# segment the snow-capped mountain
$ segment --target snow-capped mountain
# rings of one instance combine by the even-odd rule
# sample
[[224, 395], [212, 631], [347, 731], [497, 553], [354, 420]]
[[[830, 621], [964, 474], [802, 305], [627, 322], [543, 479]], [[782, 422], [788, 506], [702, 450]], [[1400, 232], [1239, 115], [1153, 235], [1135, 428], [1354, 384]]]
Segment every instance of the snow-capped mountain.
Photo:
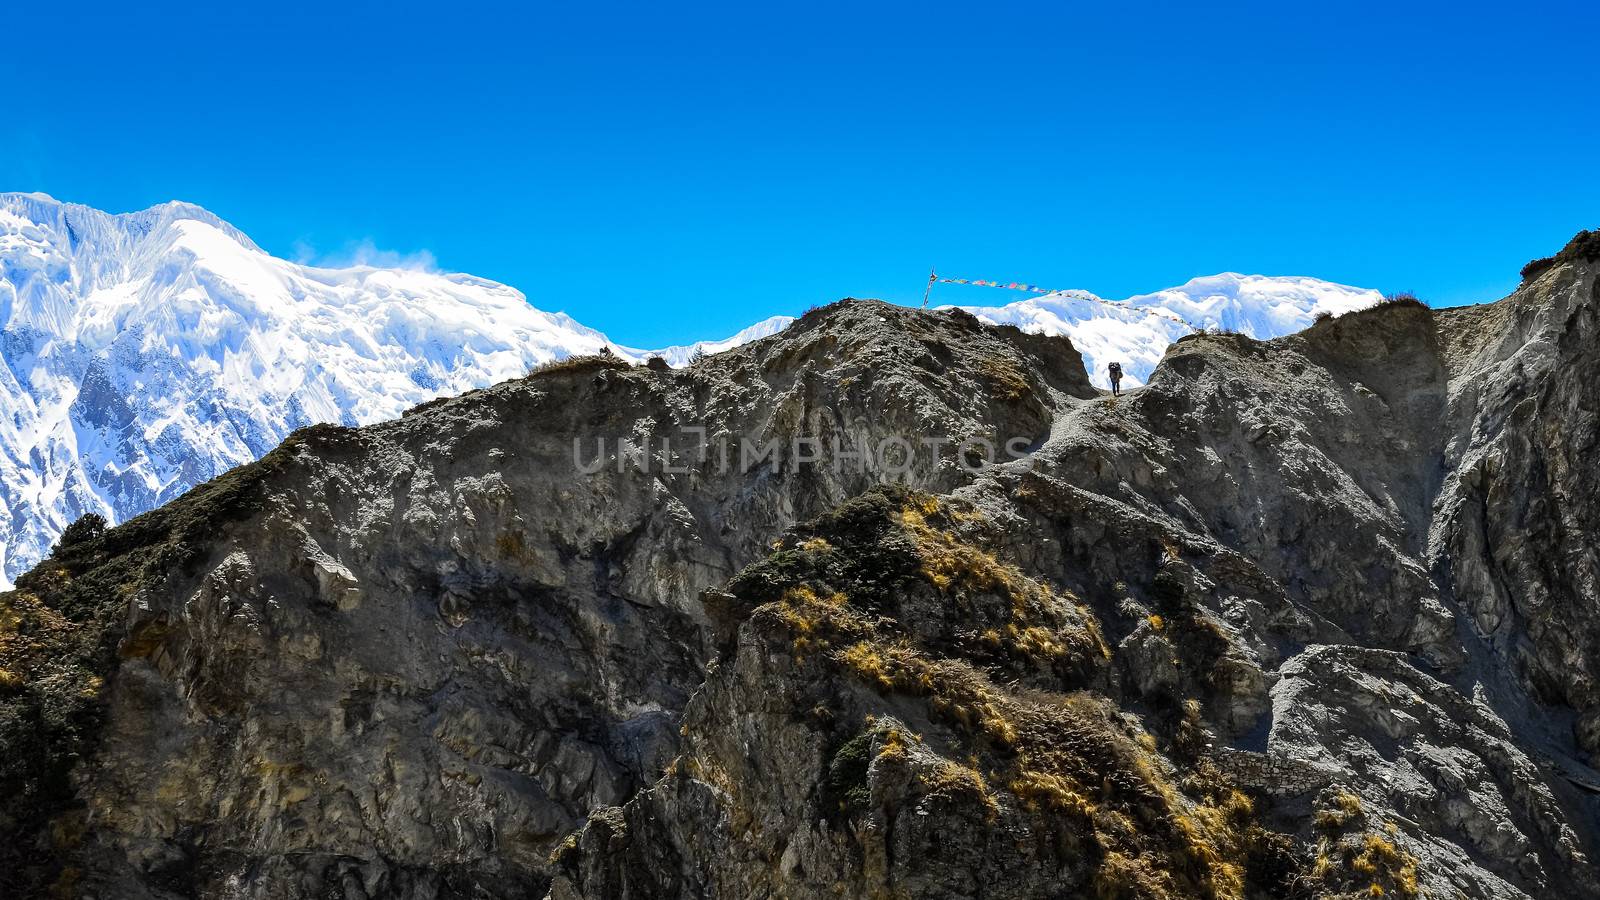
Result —
[[780, 332], [795, 320], [793, 316], [779, 315], [770, 317], [745, 328], [729, 338], [718, 340], [703, 340], [687, 345], [674, 346], [656, 350], [641, 350], [630, 348], [617, 348], [623, 355], [643, 359], [654, 356], [660, 356], [673, 367], [686, 366], [699, 356], [718, 353]]
[[[654, 351], [628, 351], [563, 314], [542, 312], [511, 287], [471, 276], [362, 266], [335, 270], [303, 266], [268, 255], [241, 232], [198, 206], [173, 202], [132, 214], [113, 215], [39, 194], [0, 194], [0, 589], [45, 554], [67, 523], [90, 511], [121, 522], [276, 446], [293, 428], [316, 422], [367, 423], [393, 417], [421, 402], [522, 375], [539, 362], [607, 348], [634, 359], [660, 354], [675, 362], [687, 361], [698, 347], [713, 352], [746, 338]], [[749, 330], [750, 338], [777, 330], [783, 323], [773, 319]]]
[[1321, 313], [1337, 315], [1370, 306], [1382, 299], [1380, 292], [1303, 277], [1274, 277], [1225, 273], [1192, 279], [1182, 286], [1111, 302], [1084, 291], [1059, 292], [999, 306], [961, 306], [983, 320], [995, 324], [1012, 324], [1030, 332], [1068, 336], [1083, 355], [1092, 381], [1109, 388], [1106, 368], [1113, 360], [1122, 362], [1126, 384], [1143, 385], [1170, 343], [1197, 330], [1213, 328], [1234, 331], [1264, 340], [1304, 329]]
[[[317, 422], [362, 424], [397, 416], [412, 405], [523, 375], [538, 363], [606, 348], [636, 362], [657, 355], [676, 365], [776, 333], [794, 319], [776, 315], [723, 340], [647, 351], [622, 347], [564, 314], [540, 311], [514, 288], [472, 276], [399, 268], [317, 268], [274, 258], [222, 219], [193, 204], [171, 203], [119, 216], [37, 194], [0, 194], [0, 590], [45, 554], [66, 525], [86, 512], [120, 523], [272, 448], [297, 427]], [[1318, 312], [1342, 312], [1376, 302], [1378, 293], [1308, 279], [1229, 275], [1196, 279], [1181, 287], [1110, 304], [1084, 292], [1063, 292], [996, 307], [964, 307], [989, 321], [1072, 338], [1100, 384], [1108, 361], [1120, 359], [1133, 383], [1143, 382], [1169, 343], [1196, 327], [1224, 327], [1267, 338], [1300, 329]]]

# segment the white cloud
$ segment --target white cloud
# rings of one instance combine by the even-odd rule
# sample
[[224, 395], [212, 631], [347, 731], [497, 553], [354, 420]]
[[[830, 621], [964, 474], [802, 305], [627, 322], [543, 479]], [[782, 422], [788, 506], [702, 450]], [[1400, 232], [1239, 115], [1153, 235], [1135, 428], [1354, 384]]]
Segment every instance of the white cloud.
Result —
[[412, 252], [404, 252], [379, 248], [370, 237], [347, 242], [341, 250], [324, 253], [320, 252], [307, 241], [297, 239], [292, 248], [294, 260], [299, 264], [326, 268], [346, 268], [364, 266], [432, 272], [438, 272], [437, 260], [431, 252], [425, 249]]

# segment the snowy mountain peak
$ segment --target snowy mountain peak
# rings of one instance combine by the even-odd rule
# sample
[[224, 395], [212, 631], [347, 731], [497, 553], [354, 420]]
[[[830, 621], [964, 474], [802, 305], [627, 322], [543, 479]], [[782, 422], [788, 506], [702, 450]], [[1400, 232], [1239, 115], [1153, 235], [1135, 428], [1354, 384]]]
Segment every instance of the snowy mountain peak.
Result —
[[720, 340], [702, 340], [692, 344], [669, 347], [656, 350], [637, 350], [629, 348], [619, 348], [624, 355], [640, 359], [652, 357], [661, 357], [671, 366], [678, 367], [689, 365], [697, 356], [714, 354], [776, 334], [796, 320], [793, 316], [778, 315], [770, 317], [745, 328], [728, 338]]
[[1194, 331], [1214, 328], [1239, 332], [1263, 340], [1303, 330], [1321, 313], [1337, 315], [1370, 306], [1382, 300], [1379, 291], [1346, 286], [1309, 277], [1246, 275], [1231, 272], [1194, 278], [1180, 286], [1117, 301], [1104, 299], [1086, 291], [1067, 291], [1020, 300], [1003, 306], [964, 306], [960, 307], [993, 324], [1010, 324], [1035, 333], [1068, 336], [1083, 355], [1092, 381], [1103, 387], [1109, 386], [1106, 368], [1114, 360], [1122, 363], [1127, 383], [1138, 385], [1147, 380], [1170, 343]]
[[[675, 365], [776, 333], [794, 320], [772, 316], [726, 339], [655, 350], [625, 349], [565, 314], [538, 310], [516, 289], [477, 277], [403, 268], [316, 268], [273, 257], [227, 222], [193, 203], [171, 202], [118, 216], [37, 193], [2, 193], [0, 197], [0, 588], [44, 555], [67, 523], [90, 511], [122, 522], [272, 448], [295, 428], [316, 422], [367, 423], [397, 416], [412, 405], [518, 376], [549, 360], [606, 349], [637, 362], [658, 355]], [[1041, 296], [998, 307], [965, 307], [986, 320], [1073, 338], [1098, 382], [1109, 360], [1119, 359], [1133, 382], [1146, 379], [1168, 344], [1195, 327], [1225, 327], [1268, 338], [1304, 327], [1318, 311], [1341, 312], [1376, 302], [1378, 293], [1304, 278], [1272, 278], [1225, 273], [1113, 304], [1081, 290]]]
[[1324, 312], [1336, 315], [1371, 305], [1381, 300], [1381, 294], [1374, 290], [1351, 287], [1308, 277], [1248, 275], [1228, 272], [1194, 278], [1178, 287], [1129, 298], [1126, 302], [1132, 306], [1167, 310], [1200, 327], [1216, 327], [1238, 331], [1258, 337], [1270, 337], [1290, 333], [1308, 325], [1316, 315]]
[[62, 202], [44, 192], [27, 193], [0, 193], [0, 211], [23, 219], [38, 227], [60, 232], [74, 248], [85, 243], [91, 251], [101, 251], [144, 241], [153, 237], [158, 240], [169, 227], [180, 221], [202, 222], [220, 231], [248, 250], [263, 252], [247, 235], [213, 213], [198, 205], [181, 201], [169, 201], [136, 212], [112, 214], [81, 204]]
[[270, 256], [230, 224], [194, 204], [168, 203], [116, 216], [37, 194], [2, 194], [0, 198], [0, 500], [0, 587], [46, 552], [63, 527], [81, 514], [96, 512], [115, 522], [151, 508], [230, 468], [260, 456], [297, 427], [315, 422], [365, 423], [397, 416], [411, 405], [521, 375], [544, 361], [612, 346], [606, 336], [567, 317], [535, 309], [518, 290], [481, 279], [400, 269], [306, 267]]

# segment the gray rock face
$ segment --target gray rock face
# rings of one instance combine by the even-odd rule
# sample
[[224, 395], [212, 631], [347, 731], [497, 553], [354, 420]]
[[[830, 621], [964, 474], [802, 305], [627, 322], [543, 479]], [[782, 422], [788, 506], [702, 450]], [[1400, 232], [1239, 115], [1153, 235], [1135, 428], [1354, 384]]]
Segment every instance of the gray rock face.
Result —
[[[360, 431], [320, 427], [276, 457], [257, 513], [209, 533], [187, 567], [134, 594], [96, 758], [76, 771], [88, 836], [76, 853], [87, 895], [185, 894], [271, 897], [339, 890], [412, 897], [472, 889], [509, 897], [543, 889], [548, 852], [594, 808], [621, 803], [658, 776], [678, 747], [678, 718], [709, 657], [698, 593], [725, 580], [799, 517], [814, 515], [866, 489], [876, 478], [853, 467], [795, 467], [797, 435], [861, 450], [894, 435], [1042, 439], [1068, 395], [1093, 395], [1068, 343], [981, 328], [962, 315], [923, 316], [871, 302], [812, 315], [778, 340], [720, 355], [686, 372], [662, 372], [605, 360], [571, 364], [417, 411], [398, 421]], [[914, 482], [942, 491], [969, 477], [949, 449], [911, 470]], [[697, 444], [732, 436], [728, 459]], [[771, 453], [745, 462], [739, 438]]]
[[[1595, 896], [1595, 811], [1584, 703], [1590, 609], [1584, 548], [1599, 523], [1583, 503], [1591, 478], [1547, 459], [1569, 459], [1596, 434], [1587, 409], [1589, 328], [1597, 307], [1594, 260], [1570, 259], [1494, 307], [1444, 314], [1401, 303], [1350, 316], [1274, 342], [1205, 335], [1175, 345], [1147, 389], [1118, 403], [1077, 404], [1057, 417], [1052, 440], [1026, 461], [988, 474], [953, 493], [991, 526], [977, 544], [1086, 603], [1115, 649], [1109, 670], [1087, 688], [1135, 715], [1154, 746], [1145, 784], [1162, 793], [1161, 765], [1249, 793], [1258, 825], [1295, 843], [1290, 877], [1276, 881], [1265, 849], [1215, 834], [1208, 841], [1245, 873], [1241, 886], [1214, 872], [1186, 886], [1174, 869], [1117, 877], [1131, 852], [1104, 829], [1053, 822], [1043, 828], [1096, 835], [1088, 872], [1021, 846], [995, 850], [994, 831], [1029, 835], [1027, 782], [982, 733], [905, 710], [918, 688], [878, 683], [849, 667], [854, 645], [828, 650], [841, 668], [825, 677], [772, 673], [781, 655], [758, 657], [743, 643], [711, 676], [686, 717], [687, 751], [677, 772], [617, 811], [597, 813], [561, 859], [551, 896], [835, 896], [841, 878], [847, 895], [1042, 896], [1096, 891], [1137, 896], [1222, 895]], [[944, 764], [971, 764], [994, 790], [997, 814], [983, 826], [933, 819], [936, 848], [909, 843], [937, 811], [937, 777], [910, 791], [877, 754], [866, 775], [867, 807], [843, 825], [827, 814], [828, 749], [868, 722], [904, 722]], [[855, 708], [833, 702], [847, 729], [805, 721], [809, 698], [773, 702], [815, 682], [850, 684], [870, 698]], [[1071, 709], [1073, 683], [1011, 685], [998, 678], [997, 696]], [[1211, 822], [1216, 796], [1184, 783], [1169, 814]], [[757, 612], [739, 633], [793, 638]], [[963, 660], [959, 648], [928, 651], [944, 667]], [[1552, 411], [1532, 433], [1518, 428], [1541, 405]], [[1201, 746], [1185, 734], [1188, 713], [1200, 716]], [[1144, 853], [1181, 859], [1182, 848], [1158, 843]], [[770, 741], [725, 742], [739, 726]], [[1072, 790], [1088, 783], [1068, 766], [1058, 773]], [[1553, 621], [1536, 629], [1525, 618], [1536, 607]], [[781, 770], [789, 794], [770, 796]], [[960, 703], [929, 688], [938, 706]]]
[[1592, 472], [1600, 394], [1593, 377], [1600, 359], [1596, 344], [1600, 291], [1591, 263], [1577, 275], [1571, 265], [1555, 268], [1525, 287], [1516, 301], [1448, 314], [1445, 320], [1453, 339], [1449, 348], [1459, 374], [1452, 379], [1450, 425], [1442, 455], [1448, 472], [1436, 504], [1429, 554], [1451, 584], [1473, 628], [1543, 701], [1575, 709], [1580, 748], [1590, 755], [1600, 750], [1600, 688], [1594, 651], [1600, 632], [1593, 598], [1600, 596], [1594, 525], [1600, 518], [1600, 499]]
[[[1098, 395], [1068, 342], [862, 301], [812, 312], [782, 334], [672, 372], [584, 361], [432, 405], [371, 429], [309, 429], [248, 471], [250, 503], [222, 507], [204, 490], [56, 556], [3, 597], [15, 621], [92, 631], [85, 595], [118, 614], [102, 627], [120, 663], [81, 653], [80, 670], [107, 679], [81, 688], [0, 633], [0, 666], [16, 674], [0, 729], [7, 746], [48, 726], [57, 695], [77, 697], [69, 790], [18, 793], [2, 806], [13, 844], [38, 853], [18, 887], [101, 897], [894, 897], [1598, 896], [1594, 750], [1600, 741], [1594, 550], [1600, 482], [1582, 463], [1595, 439], [1596, 255], [1577, 242], [1504, 302], [1455, 312], [1395, 302], [1268, 342], [1210, 334], [1174, 344], [1147, 387], [1116, 400]], [[893, 489], [877, 473], [805, 460], [816, 447], [873, 448], [889, 437], [942, 437]], [[1025, 458], [973, 471], [957, 441], [1024, 439]], [[777, 457], [741, 461], [741, 437]]]

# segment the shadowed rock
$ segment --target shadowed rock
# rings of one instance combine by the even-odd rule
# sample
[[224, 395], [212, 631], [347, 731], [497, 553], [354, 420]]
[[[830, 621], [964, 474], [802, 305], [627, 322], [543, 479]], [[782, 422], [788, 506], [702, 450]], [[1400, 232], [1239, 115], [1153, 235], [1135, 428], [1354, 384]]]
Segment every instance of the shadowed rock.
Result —
[[[388, 897], [1278, 896], [1593, 897], [1597, 734], [1596, 477], [1582, 463], [1595, 440], [1596, 263], [1581, 250], [1562, 254], [1497, 305], [1437, 312], [1403, 301], [1348, 315], [1271, 342], [1204, 334], [1175, 343], [1146, 387], [1113, 401], [1091, 387], [1069, 342], [863, 300], [814, 310], [781, 334], [676, 371], [581, 359], [362, 429], [309, 428], [267, 457], [131, 523], [62, 548], [5, 596], [5, 821], [16, 892], [56, 888], [89, 896]], [[925, 436], [942, 438], [897, 487], [828, 454]], [[1026, 457], [973, 471], [958, 442], [1016, 437]], [[741, 459], [741, 439], [772, 454]]]

